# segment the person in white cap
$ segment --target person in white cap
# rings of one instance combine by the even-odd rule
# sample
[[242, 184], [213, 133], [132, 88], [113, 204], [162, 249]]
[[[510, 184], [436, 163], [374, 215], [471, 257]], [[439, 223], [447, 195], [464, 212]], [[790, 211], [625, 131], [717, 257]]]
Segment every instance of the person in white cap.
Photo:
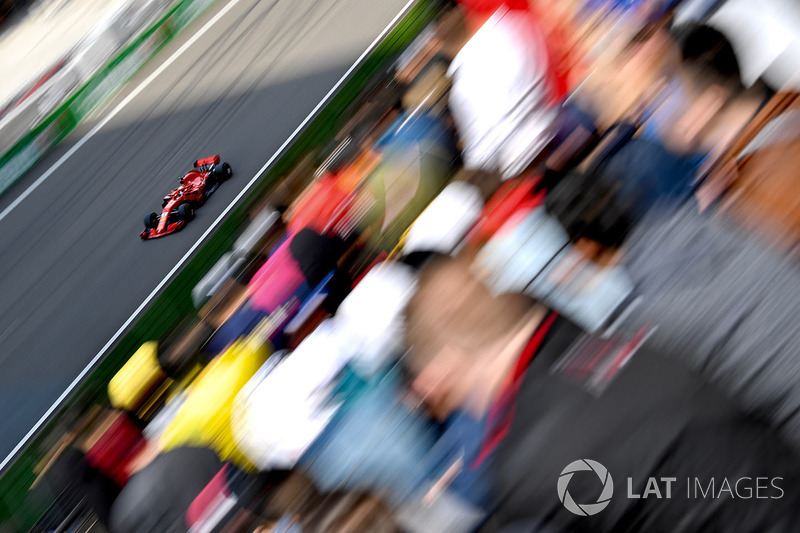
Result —
[[484, 204], [480, 190], [474, 185], [464, 182], [457, 181], [448, 185], [428, 206], [408, 230], [405, 241], [403, 250], [406, 255], [419, 252], [433, 252], [447, 254], [455, 252], [480, 215]]

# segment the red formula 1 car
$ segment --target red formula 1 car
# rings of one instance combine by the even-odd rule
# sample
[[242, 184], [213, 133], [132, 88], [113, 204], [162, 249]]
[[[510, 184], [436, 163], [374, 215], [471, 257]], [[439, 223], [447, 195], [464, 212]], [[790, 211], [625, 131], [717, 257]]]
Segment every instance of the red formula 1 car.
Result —
[[157, 238], [180, 230], [194, 217], [195, 209], [203, 204], [216, 190], [220, 184], [232, 176], [231, 166], [227, 162], [220, 164], [219, 154], [194, 162], [194, 168], [185, 174], [180, 180], [181, 185], [164, 197], [162, 205], [163, 210], [160, 216], [154, 212], [145, 216], [144, 221], [145, 229], [140, 235], [142, 239], [148, 239]]

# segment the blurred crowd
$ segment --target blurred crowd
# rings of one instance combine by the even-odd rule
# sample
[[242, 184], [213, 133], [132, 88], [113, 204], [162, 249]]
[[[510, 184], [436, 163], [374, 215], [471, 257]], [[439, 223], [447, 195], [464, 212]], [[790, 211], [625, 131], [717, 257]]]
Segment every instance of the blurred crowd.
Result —
[[192, 531], [329, 532], [795, 531], [800, 520], [800, 278], [800, 196], [795, 182], [800, 156], [800, 6], [791, 0], [670, 1], [666, 0], [464, 0], [447, 7], [398, 60], [391, 75], [373, 88], [323, 159], [296, 171], [274, 190], [246, 233], [195, 293], [198, 313], [165, 338], [144, 344], [108, 385], [109, 404], [79, 418], [39, 468], [40, 479], [62, 502], [42, 531], [84, 512], [111, 533]]

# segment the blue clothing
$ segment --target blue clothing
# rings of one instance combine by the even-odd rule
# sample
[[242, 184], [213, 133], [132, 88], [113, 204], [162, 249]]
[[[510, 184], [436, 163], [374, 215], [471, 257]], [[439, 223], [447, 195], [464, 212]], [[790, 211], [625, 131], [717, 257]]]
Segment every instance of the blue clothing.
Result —
[[[604, 9], [610, 11], [621, 11], [625, 12], [630, 10], [637, 9], [647, 0], [589, 0], [585, 6], [590, 10], [597, 10]], [[657, 9], [653, 10], [648, 20], [654, 21], [668, 11], [668, 9], [678, 2], [678, 0], [661, 0], [656, 3]]]
[[557, 146], [564, 142], [575, 130], [580, 127], [591, 133], [597, 134], [596, 117], [577, 104], [570, 102], [565, 102], [560, 108], [556, 124], [557, 126], [553, 141], [553, 144]]
[[279, 521], [278, 523], [273, 526], [272, 533], [302, 533], [303, 530], [300, 524], [294, 520], [290, 515], [284, 515]]
[[323, 492], [344, 488], [376, 491], [386, 498], [386, 502], [397, 506], [409, 498], [430, 478], [431, 470], [426, 456], [436, 439], [435, 427], [426, 419], [405, 406], [401, 401], [403, 392], [399, 372], [395, 370], [368, 381], [362, 379], [350, 369], [346, 369], [331, 400], [343, 402], [333, 419], [300, 459], [300, 464]]
[[488, 470], [490, 459], [485, 460], [479, 465], [474, 465], [480, 453], [485, 431], [485, 419], [477, 419], [466, 413], [458, 412], [448, 418], [444, 425], [444, 429], [439, 439], [435, 444], [429, 455], [429, 459], [435, 473], [434, 477], [439, 478], [460, 456], [463, 461], [462, 471], [454, 478], [448, 488], [454, 494], [466, 502], [485, 511], [489, 511], [491, 499], [491, 485]]
[[269, 316], [269, 314], [263, 311], [252, 309], [249, 305], [245, 305], [234, 313], [230, 318], [223, 323], [211, 339], [206, 347], [206, 351], [213, 355], [218, 355], [224, 351], [227, 347], [237, 339], [251, 332], [261, 320]]
[[376, 149], [381, 151], [402, 150], [422, 142], [429, 142], [435, 144], [443, 144], [450, 153], [457, 153], [457, 149], [452, 131], [447, 126], [443, 119], [428, 112], [406, 112], [402, 113], [382, 135], [375, 144]]
[[658, 204], [663, 204], [676, 206], [690, 199], [694, 191], [694, 182], [697, 169], [706, 156], [700, 154], [681, 156], [670, 153], [659, 143], [640, 138], [634, 138], [629, 141], [613, 156], [605, 164], [603, 174], [619, 187], [618, 198], [630, 208], [635, 217], [641, 218]]
[[[209, 342], [205, 351], [215, 356], [221, 353], [236, 340], [251, 333], [262, 320], [270, 316], [270, 313], [250, 307], [249, 303], [246, 303], [221, 325]], [[290, 297], [302, 301], [311, 294], [312, 289], [307, 282], [302, 282], [295, 292]], [[285, 340], [282, 329], [271, 336], [270, 341], [275, 349], [281, 349], [285, 347]], [[291, 317], [287, 317], [284, 321], [284, 327], [288, 322]]]
[[559, 281], [554, 271], [561, 263], [575, 257], [567, 233], [555, 218], [549, 215], [543, 206], [533, 210], [508, 231], [498, 232], [481, 251], [477, 261], [489, 275], [488, 283], [496, 293], [511, 292], [524, 292], [541, 301], [589, 331], [595, 331], [605, 324], [611, 315], [631, 294], [633, 286], [624, 271], [617, 267], [603, 269], [589, 260], [584, 260], [573, 268], [570, 278]]

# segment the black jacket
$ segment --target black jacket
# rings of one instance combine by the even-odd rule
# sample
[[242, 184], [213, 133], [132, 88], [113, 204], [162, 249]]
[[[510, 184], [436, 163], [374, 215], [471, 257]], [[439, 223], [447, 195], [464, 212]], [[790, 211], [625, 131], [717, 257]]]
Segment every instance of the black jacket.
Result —
[[[594, 532], [657, 531], [794, 531], [800, 522], [800, 472], [797, 459], [767, 427], [740, 414], [730, 402], [674, 359], [665, 358], [647, 348], [646, 336], [612, 342], [586, 336], [579, 328], [559, 317], [552, 326], [526, 372], [516, 399], [515, 414], [508, 433], [495, 450], [492, 467], [497, 495], [497, 520], [506, 528], [530, 523], [545, 531], [589, 531]], [[579, 516], [568, 511], [560, 501], [557, 487], [560, 474], [567, 464], [587, 458], [605, 465], [613, 481], [614, 492], [607, 507], [593, 516]], [[568, 494], [577, 504], [595, 504], [604, 485], [592, 471], [575, 473], [567, 485]], [[649, 498], [629, 498], [627, 494], [643, 495], [650, 477], [656, 477], [661, 500], [651, 491]], [[662, 477], [674, 478], [669, 500]], [[624, 360], [627, 353], [631, 357], [615, 372], [608, 370]]]

